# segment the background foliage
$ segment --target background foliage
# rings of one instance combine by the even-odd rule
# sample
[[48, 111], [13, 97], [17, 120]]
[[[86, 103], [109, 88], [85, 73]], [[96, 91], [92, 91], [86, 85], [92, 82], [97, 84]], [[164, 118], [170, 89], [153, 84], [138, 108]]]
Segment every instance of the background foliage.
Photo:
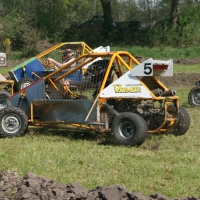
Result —
[[[162, 26], [154, 27], [155, 22], [165, 18], [170, 17], [171, 7], [171, 1], [165, 0], [139, 0], [110, 0], [113, 20], [117, 22], [136, 20], [142, 21], [150, 27], [145, 31], [127, 31], [127, 27], [120, 29], [115, 29], [106, 33], [101, 30], [84, 31], [78, 32], [76, 30], [65, 35], [63, 31], [67, 29], [90, 19], [95, 15], [103, 15], [101, 0], [78, 0], [74, 1], [64, 0], [5, 0], [0, 0], [0, 51], [9, 51], [23, 51], [23, 57], [32, 56], [40, 52], [51, 44], [66, 41], [85, 41], [89, 46], [94, 47], [101, 45], [115, 45], [117, 46], [132, 45], [153, 47], [156, 46], [168, 46], [184, 48], [191, 46], [198, 46], [200, 42], [200, 22], [199, 18], [200, 6], [199, 1], [195, 0], [180, 0], [180, 13], [177, 27], [167, 26]], [[11, 42], [9, 48], [3, 45], [8, 38]]]

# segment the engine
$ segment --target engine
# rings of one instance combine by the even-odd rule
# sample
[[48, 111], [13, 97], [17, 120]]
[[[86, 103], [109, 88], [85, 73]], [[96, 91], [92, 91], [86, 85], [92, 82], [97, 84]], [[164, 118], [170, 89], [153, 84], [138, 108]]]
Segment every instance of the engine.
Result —
[[155, 129], [159, 127], [163, 122], [164, 116], [164, 108], [162, 102], [145, 101], [141, 101], [124, 100], [117, 102], [116, 102], [114, 106], [115, 110], [116, 110], [120, 113], [125, 112], [132, 112], [138, 114], [144, 118], [147, 124], [149, 129]]

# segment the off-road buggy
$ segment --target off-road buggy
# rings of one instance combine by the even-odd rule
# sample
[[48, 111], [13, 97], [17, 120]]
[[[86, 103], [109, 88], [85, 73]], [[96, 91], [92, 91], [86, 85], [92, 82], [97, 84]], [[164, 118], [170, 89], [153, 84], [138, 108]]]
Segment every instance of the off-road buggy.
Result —
[[46, 76], [56, 70], [56, 66], [51, 63], [47, 58], [51, 58], [61, 62], [61, 64], [72, 61], [72, 60], [81, 55], [86, 54], [90, 52], [109, 52], [111, 47], [107, 46], [105, 47], [101, 46], [94, 49], [90, 48], [86, 43], [82, 42], [67, 42], [61, 43], [55, 45], [41, 53], [31, 58], [16, 66], [9, 70], [9, 76], [6, 77], [0, 74], [0, 109], [6, 106], [6, 99], [12, 95], [19, 90], [29, 85], [39, 78]]
[[194, 87], [189, 91], [188, 96], [188, 101], [191, 106], [200, 106], [200, 80], [197, 80]]
[[[14, 80], [15, 88], [17, 90], [19, 90], [33, 82], [39, 78], [37, 77], [43, 77], [51, 73], [55, 70], [56, 67], [50, 62], [49, 64], [48, 58], [52, 58], [63, 63], [67, 60], [69, 62], [81, 55], [86, 54], [93, 51], [94, 52], [106, 52], [110, 51], [110, 47], [109, 46], [105, 47], [101, 46], [95, 49], [90, 48], [86, 43], [82, 42], [64, 42], [66, 43], [61, 43], [57, 44], [43, 52], [16, 66], [9, 71], [9, 74], [11, 78], [11, 80]], [[70, 50], [73, 54], [73, 55], [68, 56], [68, 51]]]
[[[151, 58], [140, 64], [130, 53], [125, 51], [109, 52], [102, 52], [96, 53], [91, 51], [76, 58], [62, 67], [44, 76], [42, 71], [34, 72], [34, 76], [38, 78], [27, 87], [23, 88], [13, 95], [8, 98], [8, 106], [0, 110], [0, 132], [5, 136], [9, 137], [20, 136], [24, 134], [29, 126], [35, 126], [52, 127], [60, 125], [66, 128], [76, 127], [96, 131], [105, 131], [110, 132], [114, 139], [118, 144], [135, 146], [141, 145], [145, 140], [148, 133], [171, 133], [177, 136], [185, 134], [188, 130], [190, 125], [190, 115], [184, 107], [179, 106], [179, 98], [176, 94], [175, 90], [169, 89], [158, 80], [156, 76], [173, 76], [173, 60], [164, 61], [154, 60]], [[74, 68], [69, 67], [77, 63]]]

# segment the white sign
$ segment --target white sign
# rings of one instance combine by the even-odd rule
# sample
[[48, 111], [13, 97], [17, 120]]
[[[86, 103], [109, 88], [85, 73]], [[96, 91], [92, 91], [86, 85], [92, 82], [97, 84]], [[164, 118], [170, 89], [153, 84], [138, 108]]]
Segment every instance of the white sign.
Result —
[[173, 76], [173, 60], [171, 59], [167, 61], [159, 60], [154, 60], [151, 58], [141, 63], [133, 68], [132, 67], [131, 74], [133, 76]]
[[0, 53], [0, 66], [6, 66], [6, 53]]

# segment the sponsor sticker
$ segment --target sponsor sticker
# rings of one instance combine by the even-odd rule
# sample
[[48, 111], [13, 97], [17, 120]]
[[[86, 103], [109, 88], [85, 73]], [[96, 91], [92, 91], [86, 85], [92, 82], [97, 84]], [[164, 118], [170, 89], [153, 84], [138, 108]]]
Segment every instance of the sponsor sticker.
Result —
[[141, 93], [141, 87], [139, 86], [127, 86], [123, 87], [122, 84], [114, 84], [113, 87], [114, 85], [114, 89], [115, 93]]

